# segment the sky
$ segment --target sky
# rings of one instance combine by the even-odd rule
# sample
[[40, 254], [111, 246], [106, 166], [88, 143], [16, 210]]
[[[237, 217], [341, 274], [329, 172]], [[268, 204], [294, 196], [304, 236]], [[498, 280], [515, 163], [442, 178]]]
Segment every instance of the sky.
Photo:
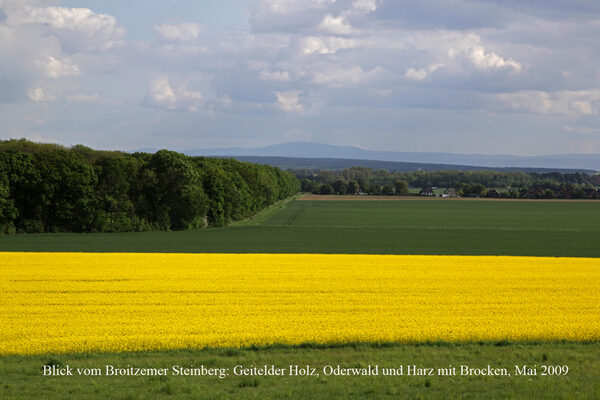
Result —
[[0, 0], [0, 139], [19, 138], [70, 145], [82, 144], [99, 149], [122, 149], [166, 148], [180, 151], [224, 147], [257, 147], [294, 141], [306, 141], [390, 151], [530, 155], [600, 152], [600, 3], [596, 0], [243, 0], [214, 1], [176, 0]]

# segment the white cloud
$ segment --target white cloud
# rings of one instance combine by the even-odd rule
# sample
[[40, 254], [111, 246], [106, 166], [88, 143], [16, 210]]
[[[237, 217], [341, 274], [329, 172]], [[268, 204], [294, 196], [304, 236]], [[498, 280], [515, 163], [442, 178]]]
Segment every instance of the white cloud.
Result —
[[203, 30], [202, 24], [194, 23], [182, 23], [174, 25], [169, 24], [155, 25], [154, 30], [160, 35], [168, 40], [187, 41], [198, 39]]
[[37, 103], [45, 103], [52, 102], [57, 100], [58, 96], [50, 90], [39, 87], [34, 87], [29, 89], [27, 95], [29, 99]]
[[164, 78], [159, 78], [151, 81], [149, 95], [151, 100], [154, 105], [160, 107], [168, 109], [175, 109], [177, 102], [177, 98], [168, 80]]
[[262, 6], [266, 9], [272, 12], [282, 14], [286, 14], [298, 12], [303, 11], [309, 9], [322, 9], [328, 5], [336, 2], [336, 0], [264, 0]]
[[391, 75], [389, 72], [379, 66], [369, 71], [366, 71], [359, 65], [346, 69], [333, 67], [326, 69], [320, 69], [314, 73], [313, 82], [319, 84], [334, 87], [352, 86], [353, 85], [374, 81]]
[[260, 73], [260, 79], [266, 81], [286, 82], [291, 80], [290, 75], [288, 71], [274, 71], [262, 70]]
[[377, 8], [377, 1], [375, 0], [355, 0], [352, 5], [352, 8], [355, 10], [366, 13], [374, 12]]
[[301, 54], [334, 54], [341, 50], [356, 47], [356, 41], [354, 40], [331, 36], [322, 37], [312, 36], [301, 38], [300, 43]]
[[511, 68], [518, 73], [522, 68], [521, 64], [511, 59], [506, 60], [494, 52], [487, 52], [483, 46], [473, 46], [468, 49], [468, 56], [476, 67], [483, 70], [498, 68]]
[[302, 104], [300, 104], [299, 97], [303, 92], [299, 90], [292, 90], [290, 91], [278, 91], [274, 92], [276, 96], [278, 104], [280, 109], [286, 112], [301, 112], [304, 110]]
[[83, 49], [104, 51], [122, 43], [122, 39], [125, 33], [124, 29], [118, 26], [116, 19], [112, 16], [104, 14], [97, 14], [86, 8], [44, 7], [34, 7], [27, 5], [16, 9], [7, 15], [7, 23], [12, 26], [31, 24], [46, 28], [52, 32], [59, 32], [62, 40]]
[[125, 32], [117, 23], [113, 16], [95, 13], [86, 8], [72, 8], [44, 6], [55, 1], [11, 1], [1, 3], [4, 20], [0, 20], [0, 80], [9, 81], [10, 85], [2, 84], [4, 93], [0, 98], [14, 100], [26, 98], [38, 102], [53, 101], [75, 91], [75, 81], [66, 78], [82, 75], [90, 70], [97, 71], [117, 60], [108, 50], [122, 43]]
[[322, 32], [345, 35], [357, 33], [350, 24], [350, 20], [356, 21], [377, 9], [378, 0], [263, 0], [257, 2], [251, 14], [251, 22], [254, 27], [262, 31], [270, 31], [274, 30], [291, 32], [292, 31], [300, 31], [317, 27]]
[[150, 88], [146, 97], [145, 103], [152, 106], [169, 110], [184, 109], [190, 111], [198, 111], [203, 102], [204, 97], [201, 92], [187, 89], [184, 84], [173, 89], [171, 84], [167, 78], [158, 78], [150, 81]]
[[[441, 32], [433, 31], [428, 33], [416, 35], [410, 38], [408, 42], [417, 50], [429, 55], [431, 59], [435, 60], [434, 64], [454, 65], [455, 69], [467, 67], [482, 71], [505, 70], [519, 73], [522, 69], [522, 64], [510, 58], [507, 59], [488, 49], [483, 45], [480, 36], [473, 33], [451, 32]], [[418, 75], [423, 76], [423, 71], [419, 74], [411, 74], [416, 77]]]
[[357, 83], [366, 79], [365, 72], [361, 66], [355, 66], [348, 69], [336, 68], [332, 68], [327, 71], [315, 72], [313, 80], [315, 83], [329, 85], [338, 86], [350, 83]]
[[73, 65], [69, 59], [63, 59], [62, 61], [51, 56], [47, 56], [45, 59], [36, 61], [36, 65], [40, 68], [44, 76], [52, 79], [56, 79], [67, 76], [75, 76], [81, 73], [79, 68], [77, 65]]
[[522, 91], [514, 93], [505, 93], [496, 96], [503, 103], [516, 110], [527, 111], [540, 114], [559, 114], [572, 116], [591, 115], [596, 115], [600, 113], [600, 89], [591, 89], [589, 90], [548, 92], [542, 91]]
[[522, 65], [512, 59], [506, 59], [494, 52], [487, 50], [481, 43], [481, 38], [475, 34], [470, 33], [468, 34], [454, 34], [449, 37], [448, 44], [448, 55], [450, 58], [459, 57], [465, 57], [472, 65], [481, 70], [500, 69], [511, 69], [516, 72], [521, 71]]
[[103, 98], [97, 93], [85, 93], [77, 92], [78, 88], [74, 85], [65, 86], [60, 84], [49, 83], [31, 87], [27, 92], [27, 97], [32, 101], [38, 103], [48, 103], [62, 100], [73, 103], [86, 104], [98, 103], [107, 104], [112, 104], [119, 103], [119, 100]]
[[319, 30], [326, 33], [336, 35], [348, 35], [352, 34], [356, 32], [343, 16], [335, 17], [331, 15], [326, 15], [322, 21], [319, 25]]
[[411, 67], [406, 70], [405, 75], [406, 78], [417, 80], [423, 80], [431, 73], [435, 71], [443, 66], [443, 64], [432, 64], [425, 68], [416, 69]]
[[576, 100], [571, 103], [571, 109], [575, 112], [584, 115], [591, 115], [597, 113], [597, 111], [591, 102], [583, 100]]

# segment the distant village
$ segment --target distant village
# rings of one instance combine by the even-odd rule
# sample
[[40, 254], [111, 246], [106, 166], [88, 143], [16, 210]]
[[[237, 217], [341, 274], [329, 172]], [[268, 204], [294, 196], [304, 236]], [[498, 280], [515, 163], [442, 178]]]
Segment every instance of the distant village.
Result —
[[[536, 187], [522, 192], [517, 195], [509, 189], [505, 190], [497, 189], [487, 189], [480, 193], [473, 192], [466, 194], [462, 193], [462, 197], [507, 198], [528, 198], [532, 199], [539, 198], [579, 199], [600, 199], [600, 190], [593, 188], [562, 189], [555, 192], [550, 189], [544, 189], [540, 187]], [[429, 186], [420, 188], [418, 195], [422, 196], [448, 198], [451, 197], [460, 197], [455, 188], [445, 188], [441, 189], [436, 187]], [[414, 192], [415, 188], [408, 188]]]

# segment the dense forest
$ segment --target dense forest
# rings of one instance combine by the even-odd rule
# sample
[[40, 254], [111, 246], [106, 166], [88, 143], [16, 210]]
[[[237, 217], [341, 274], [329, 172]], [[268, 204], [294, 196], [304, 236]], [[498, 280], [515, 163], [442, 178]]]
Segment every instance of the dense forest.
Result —
[[340, 171], [322, 170], [291, 170], [301, 182], [303, 192], [326, 194], [351, 194], [364, 193], [376, 195], [411, 195], [409, 188], [422, 188], [426, 190], [433, 187], [452, 188], [457, 196], [527, 198], [600, 198], [600, 193], [596, 188], [600, 183], [600, 175], [590, 175], [582, 173], [561, 173], [557, 172], [543, 173], [480, 171], [436, 171], [390, 172], [386, 170], [374, 170], [363, 167], [352, 167]]
[[195, 229], [207, 226], [221, 226], [250, 216], [279, 200], [289, 197], [300, 190], [300, 183], [292, 174], [273, 167], [226, 159], [191, 157], [164, 149], [153, 154], [97, 151], [81, 145], [68, 148], [59, 145], [34, 143], [22, 139], [16, 140], [0, 141], [0, 233], [83, 232], [110, 232]]

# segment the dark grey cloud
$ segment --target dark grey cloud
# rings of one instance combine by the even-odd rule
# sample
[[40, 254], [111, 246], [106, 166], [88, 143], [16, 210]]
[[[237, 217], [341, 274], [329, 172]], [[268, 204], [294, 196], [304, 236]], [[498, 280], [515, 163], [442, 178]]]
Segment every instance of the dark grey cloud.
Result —
[[11, 103], [24, 100], [26, 99], [25, 93], [26, 87], [24, 84], [24, 79], [17, 79], [14, 75], [10, 76], [4, 75], [4, 71], [0, 70], [0, 88], [2, 88], [0, 91], [0, 103]]
[[546, 0], [542, 1], [522, 0], [430, 0], [426, 1], [406, 0], [382, 1], [375, 14], [377, 18], [387, 22], [387, 26], [393, 26], [416, 29], [453, 29], [462, 30], [466, 29], [503, 28], [511, 25], [516, 21], [522, 21], [532, 17], [554, 20], [576, 19], [600, 19], [600, 3], [593, 0]]
[[600, 3], [594, 0], [472, 0], [468, 3], [475, 4], [483, 4], [506, 9], [515, 14], [529, 14], [545, 18], [560, 19], [577, 17], [575, 18], [594, 19], [600, 17]]
[[518, 12], [509, 7], [501, 7], [494, 2], [458, 0], [435, 0], [421, 1], [407, 0], [391, 1], [387, 0], [381, 3], [374, 16], [384, 22], [389, 27], [421, 30], [426, 29], [447, 29], [456, 30], [487, 28], [498, 28], [506, 26], [517, 16]]

